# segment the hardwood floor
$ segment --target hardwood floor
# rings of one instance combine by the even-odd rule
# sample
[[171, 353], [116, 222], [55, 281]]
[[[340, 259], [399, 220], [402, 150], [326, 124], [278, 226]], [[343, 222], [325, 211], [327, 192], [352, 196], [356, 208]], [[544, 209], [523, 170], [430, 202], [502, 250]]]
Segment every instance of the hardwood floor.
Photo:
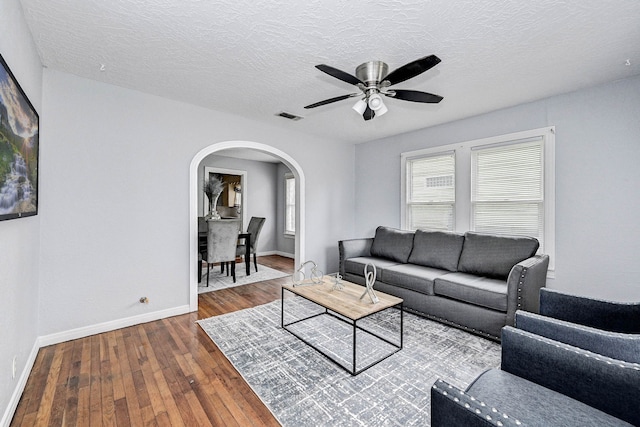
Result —
[[[286, 277], [212, 292], [199, 295], [199, 311], [41, 348], [10, 426], [247, 426], [275, 426], [279, 424], [216, 346], [194, 321], [262, 304], [280, 299], [280, 284], [289, 283], [290, 279]], [[293, 260], [278, 256], [257, 257], [260, 264], [289, 273], [293, 273]]]

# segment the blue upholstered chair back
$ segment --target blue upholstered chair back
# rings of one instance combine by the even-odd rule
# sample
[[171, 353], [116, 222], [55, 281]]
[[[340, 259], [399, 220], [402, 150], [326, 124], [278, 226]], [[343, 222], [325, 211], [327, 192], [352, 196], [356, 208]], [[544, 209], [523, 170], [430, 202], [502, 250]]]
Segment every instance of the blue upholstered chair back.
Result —
[[236, 248], [240, 226], [240, 221], [236, 220], [208, 220], [207, 263], [227, 262], [235, 260], [236, 254]]
[[541, 315], [606, 331], [633, 334], [640, 334], [640, 302], [615, 302], [569, 294], [543, 287], [540, 291], [540, 311]]

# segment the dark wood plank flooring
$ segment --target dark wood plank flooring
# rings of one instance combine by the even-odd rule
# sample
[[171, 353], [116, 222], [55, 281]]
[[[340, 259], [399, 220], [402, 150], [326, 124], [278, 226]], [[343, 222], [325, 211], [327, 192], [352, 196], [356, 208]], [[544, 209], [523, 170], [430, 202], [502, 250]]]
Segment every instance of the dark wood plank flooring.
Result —
[[[10, 426], [275, 426], [279, 424], [216, 346], [195, 322], [196, 320], [260, 305], [280, 298], [280, 285], [290, 281], [289, 277], [241, 286], [200, 295], [198, 312], [155, 321], [42, 348], [39, 352]], [[278, 256], [257, 257], [259, 264], [293, 274], [293, 260]]]

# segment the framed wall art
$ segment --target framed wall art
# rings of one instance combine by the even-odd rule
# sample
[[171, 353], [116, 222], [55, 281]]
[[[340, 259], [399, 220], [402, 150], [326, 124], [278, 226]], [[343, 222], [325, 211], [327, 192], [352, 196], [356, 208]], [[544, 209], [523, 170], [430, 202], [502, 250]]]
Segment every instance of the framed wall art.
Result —
[[5, 220], [36, 215], [38, 208], [38, 163], [39, 141], [39, 116], [24, 92], [2, 56], [0, 54], [0, 220]]

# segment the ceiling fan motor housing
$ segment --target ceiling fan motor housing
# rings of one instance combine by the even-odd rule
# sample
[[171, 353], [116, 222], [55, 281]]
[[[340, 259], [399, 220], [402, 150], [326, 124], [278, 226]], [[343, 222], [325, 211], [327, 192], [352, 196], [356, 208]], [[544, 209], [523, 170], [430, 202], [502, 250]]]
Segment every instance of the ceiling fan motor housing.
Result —
[[381, 61], [371, 61], [359, 65], [356, 69], [356, 77], [369, 86], [376, 85], [381, 82], [388, 73], [388, 68], [387, 64]]

